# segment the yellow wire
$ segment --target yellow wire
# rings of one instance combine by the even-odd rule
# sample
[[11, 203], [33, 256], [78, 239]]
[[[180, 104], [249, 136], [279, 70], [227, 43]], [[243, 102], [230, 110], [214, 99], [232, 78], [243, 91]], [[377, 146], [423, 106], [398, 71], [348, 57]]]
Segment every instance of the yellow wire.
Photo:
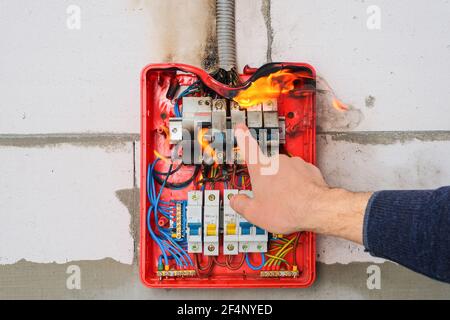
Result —
[[[271, 257], [265, 264], [265, 266], [272, 266], [275, 262], [275, 260], [280, 259], [282, 259], [284, 257], [282, 253], [281, 255], [280, 252], [277, 252], [274, 256], [272, 255], [267, 254], [268, 256], [272, 256]], [[273, 257], [275, 258], [272, 258]]]
[[[295, 237], [291, 239], [286, 243], [285, 242], [284, 246], [274, 255], [278, 257], [281, 253], [282, 252], [295, 240]], [[268, 266], [272, 266], [273, 262], [274, 264], [274, 259], [270, 259], [266, 262], [265, 267], [266, 265]]]
[[169, 159], [166, 157], [160, 154], [158, 151], [154, 150], [154, 153], [156, 157], [162, 160], [168, 164], [170, 163]]
[[[267, 254], [267, 256], [271, 256], [270, 261], [268, 264], [268, 266], [272, 266], [275, 262], [275, 265], [280, 265], [282, 260], [284, 262], [288, 265], [290, 264], [283, 258], [287, 255], [287, 253], [293, 249], [293, 247], [289, 247], [282, 253], [277, 256], [272, 256]], [[266, 267], [266, 264], [265, 265]]]
[[292, 243], [295, 239], [296, 238], [293, 238], [287, 242], [282, 248], [282, 249], [279, 250], [282, 251]]
[[[288, 253], [293, 249], [293, 247], [289, 247], [280, 257], [280, 258], [284, 258], [287, 254]], [[278, 265], [280, 265], [281, 264], [279, 260], [278, 262], [275, 263]]]
[[287, 248], [282, 252], [277, 255], [278, 256], [283, 256], [284, 255], [289, 251], [293, 249], [293, 247], [289, 247]]
[[284, 259], [279, 257], [278, 257], [267, 254], [265, 255], [269, 257], [272, 259], [278, 260], [284, 262], [288, 265], [290, 264]]

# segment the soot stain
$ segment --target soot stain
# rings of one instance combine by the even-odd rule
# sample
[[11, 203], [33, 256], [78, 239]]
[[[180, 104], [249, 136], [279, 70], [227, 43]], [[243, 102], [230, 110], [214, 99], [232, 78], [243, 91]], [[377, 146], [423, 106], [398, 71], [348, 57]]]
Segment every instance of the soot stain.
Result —
[[375, 106], [376, 98], [374, 96], [370, 95], [368, 96], [367, 96], [365, 100], [365, 104], [367, 108], [373, 108]]

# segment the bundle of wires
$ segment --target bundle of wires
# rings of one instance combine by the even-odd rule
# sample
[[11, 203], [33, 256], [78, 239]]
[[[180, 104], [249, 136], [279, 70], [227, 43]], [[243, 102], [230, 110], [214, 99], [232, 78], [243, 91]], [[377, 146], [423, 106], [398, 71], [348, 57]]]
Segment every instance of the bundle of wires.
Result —
[[216, 167], [211, 166], [202, 168], [204, 169], [199, 179], [194, 182], [198, 189], [201, 184], [203, 190], [208, 182], [211, 186], [213, 189], [216, 183], [223, 183], [224, 188], [251, 189], [251, 184], [247, 168], [243, 167], [237, 169], [233, 166], [231, 170], [224, 165], [220, 165]]
[[175, 102], [174, 108], [174, 112], [176, 117], [182, 117], [182, 110], [180, 110], [179, 105], [182, 98], [195, 93], [199, 92], [199, 84], [201, 84], [197, 81], [182, 92], [177, 98]]
[[[154, 174], [156, 164], [161, 160], [157, 158], [153, 163], [148, 165], [147, 180], [147, 195], [150, 203], [147, 214], [147, 226], [150, 236], [159, 247], [161, 252], [161, 255], [159, 259], [159, 268], [164, 265], [169, 266], [171, 261], [173, 260], [178, 268], [185, 268], [194, 267], [194, 264], [191, 258], [187, 252], [187, 243], [185, 238], [177, 239], [172, 237], [172, 235], [169, 229], [159, 225], [158, 221], [161, 216], [171, 220], [176, 204], [174, 201], [162, 201], [161, 196], [169, 177], [173, 171], [172, 170], [172, 163], [169, 167], [168, 171], [164, 173], [165, 177], [158, 191], [155, 184]], [[184, 211], [183, 214], [185, 214], [185, 206], [182, 206]]]
[[297, 248], [298, 243], [300, 234], [296, 234], [296, 235], [289, 239], [284, 237], [271, 241], [272, 247], [266, 255], [268, 258], [264, 264], [263, 268], [272, 270], [273, 269], [280, 270], [282, 262], [286, 267], [290, 268], [291, 264], [285, 259], [287, 254], [292, 251], [294, 252], [292, 266], [296, 266], [297, 265], [296, 261], [296, 257], [295, 253]]
[[180, 170], [183, 166], [183, 164], [179, 164], [175, 169], [168, 170], [167, 172], [162, 172], [155, 170], [152, 171], [152, 176], [156, 183], [162, 186], [164, 184], [165, 188], [167, 188], [173, 190], [181, 190], [189, 186], [195, 179], [200, 171], [201, 167], [200, 165], [195, 166], [195, 168], [192, 173], [191, 177], [185, 181], [179, 182], [169, 182], [166, 180], [165, 184], [164, 182], [165, 180], [164, 176], [165, 177], [168, 173], [169, 176], [174, 174]]

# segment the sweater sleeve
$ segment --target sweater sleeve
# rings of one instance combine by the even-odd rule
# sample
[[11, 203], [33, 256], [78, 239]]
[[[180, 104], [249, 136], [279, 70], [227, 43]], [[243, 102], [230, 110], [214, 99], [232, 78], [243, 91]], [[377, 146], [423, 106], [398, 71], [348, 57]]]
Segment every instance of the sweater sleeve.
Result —
[[435, 190], [413, 191], [381, 191], [374, 193], [367, 206], [364, 219], [363, 236], [364, 246], [372, 255], [394, 261], [412, 270], [438, 280], [450, 283], [450, 186]]

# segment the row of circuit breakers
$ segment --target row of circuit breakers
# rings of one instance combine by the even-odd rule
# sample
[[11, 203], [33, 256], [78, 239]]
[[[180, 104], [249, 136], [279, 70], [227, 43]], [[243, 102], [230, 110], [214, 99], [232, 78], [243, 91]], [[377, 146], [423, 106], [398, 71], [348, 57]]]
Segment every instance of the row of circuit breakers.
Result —
[[228, 255], [236, 255], [240, 253], [267, 252], [268, 232], [252, 224], [233, 210], [230, 205], [230, 200], [234, 194], [245, 194], [252, 198], [252, 192], [247, 190], [237, 190], [225, 189], [223, 193], [223, 210], [221, 213], [220, 198], [220, 194], [219, 190], [192, 191], [188, 192], [187, 210], [186, 215], [187, 222], [186, 235], [189, 253], [202, 253], [207, 256], [219, 256], [219, 242], [220, 230], [222, 230], [223, 240], [223, 254]]
[[[238, 153], [234, 149], [235, 142], [234, 135], [230, 130], [234, 130], [238, 124], [246, 124], [257, 140], [264, 153], [271, 155], [279, 152], [279, 145], [285, 143], [285, 118], [279, 116], [278, 111], [277, 99], [268, 100], [263, 103], [243, 109], [236, 102], [223, 99], [213, 99], [210, 97], [183, 97], [183, 111], [182, 116], [169, 118], [170, 144], [182, 144], [184, 150], [191, 150], [197, 140], [197, 133], [200, 128], [206, 128], [210, 129], [205, 138], [223, 163], [242, 163], [242, 159], [239, 159]], [[197, 161], [194, 157], [194, 152], [184, 152], [182, 157], [183, 163], [190, 164]], [[230, 105], [227, 107], [228, 101]]]

